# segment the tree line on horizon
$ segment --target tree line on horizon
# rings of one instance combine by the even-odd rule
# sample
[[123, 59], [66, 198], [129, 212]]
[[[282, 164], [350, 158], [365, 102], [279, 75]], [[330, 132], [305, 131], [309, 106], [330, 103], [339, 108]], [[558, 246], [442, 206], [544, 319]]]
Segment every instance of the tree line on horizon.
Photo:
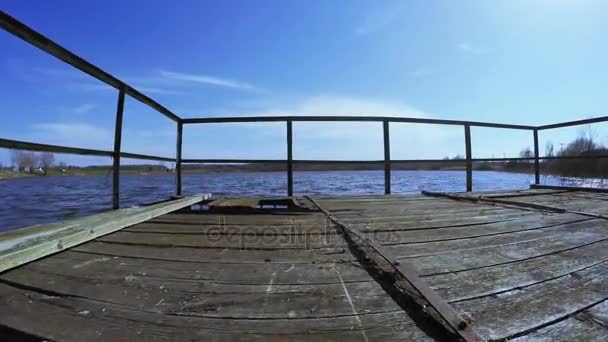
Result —
[[[579, 136], [556, 152], [554, 143], [548, 142], [545, 148], [545, 156], [550, 159], [540, 159], [541, 173], [550, 174], [554, 174], [567, 177], [608, 177], [608, 157], [608, 147], [602, 144], [591, 134], [579, 134]], [[505, 170], [516, 170], [520, 169], [533, 170], [533, 160], [526, 161], [510, 161], [506, 163]], [[523, 158], [534, 158], [534, 153], [528, 146], [520, 151], [519, 157]], [[569, 159], [557, 159], [561, 157], [571, 158]]]
[[[51, 168], [55, 166], [55, 155], [50, 152], [40, 152], [40, 153], [18, 150], [13, 150], [11, 153], [11, 164], [15, 167], [18, 172], [25, 173], [42, 173], [46, 176]], [[60, 167], [64, 167], [65, 163], [60, 163]]]

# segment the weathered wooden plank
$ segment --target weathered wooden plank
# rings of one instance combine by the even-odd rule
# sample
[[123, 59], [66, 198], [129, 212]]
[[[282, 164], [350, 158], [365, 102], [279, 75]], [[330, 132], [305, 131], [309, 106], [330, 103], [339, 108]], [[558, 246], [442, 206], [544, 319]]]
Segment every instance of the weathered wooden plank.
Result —
[[147, 223], [190, 224], [201, 225], [205, 224], [222, 225], [229, 225], [234, 224], [241, 225], [245, 224], [252, 225], [318, 225], [327, 222], [326, 218], [322, 215], [312, 215], [309, 213], [291, 212], [289, 213], [274, 214], [270, 213], [266, 214], [261, 213], [237, 215], [220, 214], [222, 215], [194, 213], [173, 213], [169, 215], [164, 215], [145, 222]]
[[384, 244], [406, 244], [424, 242], [443, 241], [481, 237], [535, 229], [565, 223], [590, 220], [590, 218], [582, 218], [578, 215], [572, 214], [540, 214], [518, 219], [514, 218], [510, 218], [496, 222], [494, 221], [448, 226], [411, 229], [400, 229], [401, 225], [395, 225], [391, 227], [379, 229], [374, 225], [372, 229], [360, 229], [369, 237]]
[[338, 283], [336, 272], [340, 273], [344, 283], [368, 281], [372, 280], [366, 270], [357, 262], [339, 262], [340, 255], [336, 255], [336, 263], [303, 263], [289, 264], [283, 263], [231, 264], [184, 262], [166, 260], [154, 260], [126, 257], [114, 257], [83, 253], [69, 250], [51, 257], [21, 267], [26, 271], [35, 273], [40, 272], [55, 273], [60, 275], [106, 281], [111, 278], [119, 279], [140, 273], [145, 273], [150, 280], [161, 281], [203, 281], [209, 285], [267, 285], [272, 274], [275, 285], [321, 284], [331, 284]]
[[168, 247], [186, 247], [206, 249], [218, 249], [249, 250], [255, 249], [262, 250], [303, 249], [321, 249], [331, 247], [346, 247], [344, 240], [337, 233], [308, 235], [296, 234], [273, 234], [269, 229], [265, 234], [257, 235], [242, 234], [233, 231], [226, 234], [219, 234], [214, 229], [196, 234], [183, 234], [175, 233], [171, 234], [161, 233], [131, 232], [117, 232], [113, 234], [98, 238], [97, 241], [133, 245], [138, 245]]
[[[379, 313], [399, 310], [398, 306], [370, 276], [367, 281], [341, 284], [334, 269], [334, 283], [288, 285], [274, 284], [273, 274], [268, 274], [267, 283], [263, 285], [231, 284], [211, 285], [204, 281], [187, 281], [176, 279], [157, 279], [148, 276], [147, 272], [138, 272], [122, 277], [110, 276], [106, 279], [88, 279], [78, 276], [65, 276], [58, 274], [42, 272], [12, 272], [3, 276], [0, 282], [5, 281], [22, 286], [42, 289], [46, 292], [60, 293], [64, 296], [79, 297], [133, 309], [164, 314], [181, 314], [200, 317], [234, 319], [261, 319], [295, 317], [304, 318], [328, 318], [352, 314], [351, 300], [360, 312]], [[345, 293], [344, 286], [348, 289], [348, 297]]]
[[463, 239], [401, 244], [391, 244], [387, 245], [387, 249], [393, 253], [400, 256], [409, 258], [459, 252], [473, 250], [482, 248], [485, 249], [535, 241], [543, 242], [543, 240], [557, 236], [575, 234], [581, 231], [585, 232], [590, 226], [595, 225], [601, 226], [600, 230], [605, 230], [608, 225], [602, 220], [595, 219], [593, 220], [578, 221], [574, 223], [566, 223], [558, 224], [520, 231]]
[[35, 226], [7, 232], [0, 234], [0, 272], [4, 271], [40, 258], [83, 243], [118, 230], [179, 209], [190, 206], [207, 198], [207, 195], [179, 199], [141, 208], [132, 208], [115, 211], [110, 214], [106, 213], [73, 220], [62, 223], [42, 226]]
[[608, 241], [600, 241], [600, 242], [553, 254], [527, 259], [520, 262], [477, 269], [443, 274], [424, 278], [440, 295], [450, 301], [458, 301], [510, 291], [520, 288], [567, 275], [572, 272], [578, 271], [608, 260]]
[[215, 263], [224, 264], [243, 263], [247, 264], [268, 263], [296, 264], [303, 263], [334, 263], [337, 259], [341, 262], [350, 262], [356, 260], [346, 248], [334, 248], [330, 247], [325, 249], [307, 250], [300, 249], [294, 250], [248, 250], [246, 254], [238, 250], [230, 250], [208, 249], [202, 253], [200, 249], [183, 247], [174, 247], [168, 248], [156, 246], [141, 246], [135, 245], [113, 244], [93, 241], [73, 248], [73, 250], [107, 256], [115, 256], [141, 258], [153, 260], [165, 260], [198, 263]]
[[336, 229], [323, 223], [315, 224], [270, 224], [266, 225], [262, 224], [245, 224], [225, 223], [220, 220], [216, 223], [203, 223], [199, 224], [151, 222], [149, 221], [123, 229], [124, 232], [141, 232], [154, 233], [177, 234], [191, 234], [212, 233], [218, 235], [228, 235], [232, 234], [251, 235], [264, 235], [268, 234], [275, 235], [320, 235], [336, 233]]
[[428, 275], [440, 273], [446, 273], [510, 263], [531, 258], [555, 253], [608, 239], [608, 232], [603, 222], [596, 222], [586, 227], [586, 222], [570, 224], [573, 233], [557, 235], [535, 240], [506, 245], [473, 249], [419, 257], [405, 258], [416, 266], [422, 275]]
[[[200, 339], [218, 341], [230, 341], [236, 338], [240, 341], [279, 340], [307, 340], [316, 341], [339, 340], [363, 340], [363, 333], [370, 340], [384, 340], [376, 337], [386, 337], [389, 341], [408, 340], [426, 340], [425, 335], [411, 323], [406, 323], [407, 315], [401, 311], [372, 314], [363, 313], [331, 318], [307, 318], [289, 317], [259, 320], [251, 319], [217, 319], [177, 313], [169, 315], [130, 309], [131, 308], [78, 298], [53, 296], [19, 289], [0, 283], [0, 305], [13, 313], [2, 317], [2, 323], [12, 328], [50, 339], [63, 341], [106, 340], [110, 341], [123, 340], [143, 341]], [[78, 329], [65, 329], [66, 326], [78, 327]]]
[[381, 210], [373, 210], [341, 211], [335, 213], [346, 220], [353, 221], [364, 219], [372, 219], [375, 221], [387, 221], [394, 220], [408, 221], [422, 219], [426, 220], [435, 218], [439, 220], [444, 219], [451, 216], [457, 219], [464, 219], [468, 216], [506, 215], [507, 214], [525, 214], [529, 211], [521, 210], [515, 210], [507, 208], [502, 208], [494, 206], [484, 206], [482, 205], [475, 208], [452, 208], [430, 207], [423, 211], [410, 210], [406, 207], [385, 212]]
[[608, 301], [604, 301], [592, 307], [568, 318], [512, 340], [517, 342], [564, 341], [604, 341], [608, 340], [608, 330], [606, 327], [606, 319], [608, 316]]
[[608, 298], [608, 261], [557, 279], [502, 294], [496, 297], [486, 297], [455, 303], [455, 307], [471, 316], [475, 321], [479, 331], [484, 338], [491, 339], [508, 338], [513, 335], [521, 334], [577, 313], [604, 301]]
[[435, 217], [431, 213], [419, 215], [414, 214], [396, 215], [387, 217], [370, 215], [356, 217], [344, 218], [344, 222], [349, 224], [360, 224], [364, 223], [381, 224], [387, 224], [396, 223], [409, 224], [416, 227], [416, 224], [433, 223], [429, 226], [436, 226], [435, 222], [440, 222], [442, 225], [449, 221], [454, 222], [454, 225], [471, 223], [471, 221], [476, 222], [483, 222], [494, 221], [509, 218], [520, 218], [526, 216], [530, 212], [522, 211], [472, 211], [467, 215], [459, 216], [457, 212], [440, 214]]

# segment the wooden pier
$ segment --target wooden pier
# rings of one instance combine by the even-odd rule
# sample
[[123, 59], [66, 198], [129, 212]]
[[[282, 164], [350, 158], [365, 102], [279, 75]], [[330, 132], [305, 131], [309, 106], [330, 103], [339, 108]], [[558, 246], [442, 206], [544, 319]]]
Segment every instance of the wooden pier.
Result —
[[[0, 234], [0, 341], [459, 341], [512, 340], [523, 341], [608, 341], [608, 192], [600, 190], [540, 186], [541, 169], [546, 160], [604, 158], [608, 155], [542, 156], [539, 150], [539, 134], [548, 130], [608, 121], [608, 116], [538, 126], [442, 119], [374, 116], [333, 116], [181, 117], [143, 93], [0, 10], [0, 28], [116, 90], [117, 97], [113, 151], [0, 138], [0, 148], [108, 157], [113, 158], [112, 211], [67, 222], [26, 228]], [[183, 151], [182, 138], [185, 125], [282, 122], [286, 127], [285, 159], [192, 159]], [[285, 165], [287, 184], [284, 198], [211, 198], [207, 195], [183, 197], [181, 168], [183, 163], [269, 163]], [[382, 129], [384, 157], [378, 160], [304, 160], [293, 155], [294, 127], [303, 122], [365, 122]], [[329, 162], [341, 164], [384, 164], [384, 196], [328, 197], [294, 197], [294, 166]], [[391, 159], [391, 124], [451, 125], [463, 128], [465, 159]], [[121, 157], [175, 163], [175, 199], [139, 208], [119, 209]], [[123, 151], [122, 144], [124, 104], [128, 98], [141, 102], [175, 123], [176, 145], [175, 156], [156, 156]], [[418, 196], [391, 195], [392, 163], [465, 163], [464, 193], [424, 193]], [[534, 164], [535, 185], [524, 191], [475, 193], [473, 167], [478, 162], [526, 161]], [[471, 128], [491, 128], [529, 132], [535, 155], [523, 158], [475, 158]]]
[[[180, 199], [132, 211], [116, 211], [103, 217], [23, 230], [31, 234], [0, 235], [0, 261], [6, 260], [10, 248], [27, 246], [31, 252], [50, 240], [56, 245], [33, 257], [12, 258], [13, 266], [0, 262], [6, 270], [0, 276], [0, 340], [109, 341], [201, 340], [206, 341], [371, 341], [480, 340], [607, 340], [608, 332], [608, 193], [553, 188], [491, 193], [428, 193], [418, 196], [377, 196], [228, 200], [197, 198]], [[63, 245], [77, 230], [92, 235], [71, 247]], [[128, 226], [107, 229], [107, 224], [138, 215]], [[93, 233], [105, 223], [106, 230]]]

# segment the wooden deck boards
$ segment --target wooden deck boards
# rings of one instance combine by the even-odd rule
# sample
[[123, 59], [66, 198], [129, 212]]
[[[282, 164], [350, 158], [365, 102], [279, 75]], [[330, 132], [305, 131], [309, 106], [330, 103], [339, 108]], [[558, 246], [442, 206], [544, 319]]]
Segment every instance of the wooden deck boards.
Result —
[[[476, 330], [485, 339], [502, 339], [515, 337], [523, 341], [538, 340], [605, 340], [607, 333], [605, 312], [608, 295], [608, 280], [605, 275], [608, 263], [608, 220], [569, 212], [559, 213], [533, 209], [524, 205], [539, 204], [569, 211], [602, 215], [608, 212], [607, 194], [548, 190], [535, 190], [464, 194], [457, 195], [473, 199], [479, 197], [502, 199], [514, 202], [507, 205], [480, 201], [476, 202], [435, 197], [437, 202], [426, 200], [415, 203], [395, 197], [378, 202], [378, 211], [372, 201], [354, 210], [344, 210], [347, 206], [334, 199], [318, 201], [338, 217], [387, 247], [393, 255], [413, 264], [426, 282], [461, 313], [472, 320]], [[418, 220], [410, 217], [420, 215]]]
[[[353, 253], [343, 236], [322, 212], [268, 210], [247, 213], [181, 212], [162, 215], [0, 274], [0, 335], [9, 330], [53, 340], [113, 340], [308, 341], [391, 341], [429, 340], [439, 337], [420, 322], [412, 308], [407, 307]], [[318, 198], [317, 202], [341, 222], [373, 241], [400, 261], [413, 265], [424, 282], [466, 319], [484, 340], [516, 339], [520, 341], [573, 340], [606, 340], [608, 335], [608, 219], [596, 216], [608, 214], [608, 194], [550, 189], [533, 190], [463, 194], [457, 196], [507, 200], [509, 204], [420, 196], [370, 196]], [[530, 203], [564, 210], [560, 212], [529, 208]]]
[[[55, 340], [180, 340], [237, 340], [242, 341], [327, 340], [392, 341], [430, 339], [358, 262], [333, 227], [326, 227], [326, 217], [320, 212], [257, 215], [170, 214], [125, 229], [0, 275], [0, 309], [14, 314], [0, 318], [0, 324], [34, 335]], [[80, 329], [64, 329], [77, 325]]]

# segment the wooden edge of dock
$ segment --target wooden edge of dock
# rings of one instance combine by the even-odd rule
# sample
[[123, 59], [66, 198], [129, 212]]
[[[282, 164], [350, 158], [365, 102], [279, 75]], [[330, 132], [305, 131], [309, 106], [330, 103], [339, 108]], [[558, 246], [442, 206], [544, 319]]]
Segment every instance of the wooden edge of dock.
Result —
[[2, 272], [86, 242], [102, 236], [151, 219], [198, 203], [210, 198], [209, 193], [195, 196], [181, 198], [143, 207], [126, 208], [107, 212], [54, 224], [42, 225], [37, 225], [11, 231], [0, 233], [0, 272]]
[[[445, 329], [442, 339], [453, 340], [459, 338], [467, 342], [475, 342], [483, 340], [472, 325], [466, 320], [449, 304], [442, 298], [422, 279], [413, 265], [404, 261], [398, 261], [397, 257], [382, 246], [368, 239], [355, 229], [351, 228], [340, 220], [310, 196], [305, 196], [310, 202], [326, 215], [328, 219], [334, 223], [342, 233], [346, 241], [353, 247], [363, 252], [363, 262], [369, 261], [377, 266], [380, 274], [391, 275], [393, 286], [399, 289], [423, 311], [432, 320], [437, 324], [433, 327]], [[382, 270], [386, 266], [390, 270]], [[405, 285], [401, 280], [405, 280]]]

